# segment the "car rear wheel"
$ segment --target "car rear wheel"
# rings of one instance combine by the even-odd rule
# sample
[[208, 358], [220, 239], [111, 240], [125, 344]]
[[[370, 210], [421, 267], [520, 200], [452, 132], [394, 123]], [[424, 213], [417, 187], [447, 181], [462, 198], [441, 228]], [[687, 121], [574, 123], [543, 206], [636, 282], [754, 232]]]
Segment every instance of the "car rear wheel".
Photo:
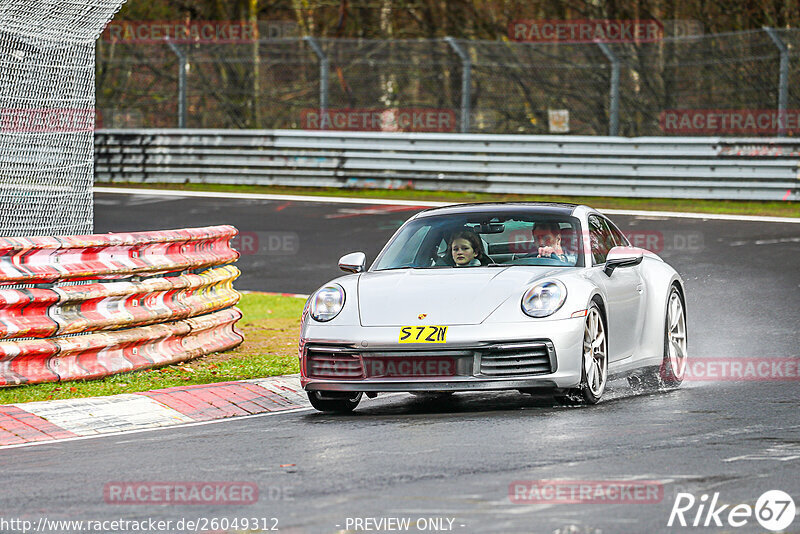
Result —
[[583, 341], [583, 355], [582, 378], [579, 387], [568, 392], [566, 396], [559, 397], [560, 401], [572, 404], [596, 404], [600, 401], [606, 386], [608, 374], [607, 341], [605, 323], [599, 307], [594, 301], [587, 314], [585, 323]]
[[669, 297], [665, 314], [663, 359], [660, 366], [648, 368], [640, 380], [643, 389], [648, 390], [666, 389], [678, 387], [682, 383], [685, 373], [688, 357], [688, 345], [685, 308], [679, 290], [673, 285]]
[[358, 405], [363, 395], [361, 392], [357, 393], [325, 392], [315, 391], [307, 391], [309, 401], [314, 408], [323, 412], [346, 413], [352, 412]]
[[664, 357], [660, 371], [660, 375], [663, 386], [669, 388], [678, 386], [682, 383], [685, 373], [688, 356], [688, 345], [685, 309], [678, 289], [673, 285], [669, 298], [665, 320]]

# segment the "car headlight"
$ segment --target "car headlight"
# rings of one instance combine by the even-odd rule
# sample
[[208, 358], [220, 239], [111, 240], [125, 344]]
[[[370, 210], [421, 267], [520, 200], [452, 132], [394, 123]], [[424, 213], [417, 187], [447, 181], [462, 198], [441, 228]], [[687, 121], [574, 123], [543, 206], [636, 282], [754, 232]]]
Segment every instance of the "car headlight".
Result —
[[338, 284], [330, 284], [318, 290], [311, 299], [310, 314], [313, 319], [320, 322], [330, 321], [337, 316], [343, 307], [345, 300], [345, 293], [343, 288]]
[[562, 306], [565, 301], [567, 294], [566, 288], [562, 282], [553, 280], [542, 282], [537, 284], [528, 290], [522, 297], [521, 305], [523, 312], [529, 316], [537, 318], [546, 317], [553, 314]]

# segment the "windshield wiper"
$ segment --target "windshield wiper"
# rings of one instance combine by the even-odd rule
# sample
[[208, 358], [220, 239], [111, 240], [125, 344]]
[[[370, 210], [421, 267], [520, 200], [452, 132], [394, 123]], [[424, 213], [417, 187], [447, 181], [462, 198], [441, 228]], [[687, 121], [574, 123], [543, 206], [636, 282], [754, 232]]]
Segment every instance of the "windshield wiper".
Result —
[[487, 267], [506, 267], [510, 266], [508, 264], [490, 263], [484, 266]]

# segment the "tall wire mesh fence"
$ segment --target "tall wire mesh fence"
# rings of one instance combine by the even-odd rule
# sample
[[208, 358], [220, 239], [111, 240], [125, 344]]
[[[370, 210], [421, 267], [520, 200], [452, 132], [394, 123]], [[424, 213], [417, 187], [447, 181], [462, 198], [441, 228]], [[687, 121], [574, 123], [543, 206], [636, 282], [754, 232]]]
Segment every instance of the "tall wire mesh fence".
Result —
[[80, 2], [57, 0], [8, 0], [0, 3], [0, 236], [18, 236], [90, 233], [92, 229], [93, 131], [95, 120], [95, 42], [104, 27], [125, 0], [93, 0]]
[[[501, 41], [437, 40], [262, 39], [251, 42], [136, 43], [101, 40], [98, 49], [98, 101], [103, 127], [280, 128], [372, 129], [536, 134], [561, 133], [592, 135], [754, 135], [799, 134], [800, 66], [797, 61], [800, 30], [775, 30], [774, 37], [766, 30], [676, 38], [636, 43], [526, 43]], [[774, 119], [781, 105], [788, 115], [788, 127], [778, 128]], [[384, 120], [387, 112], [395, 119], [406, 110], [410, 118], [404, 122]], [[749, 116], [758, 111], [768, 113], [767, 117]], [[320, 117], [342, 114], [326, 122]], [[672, 110], [692, 112], [669, 115]]]

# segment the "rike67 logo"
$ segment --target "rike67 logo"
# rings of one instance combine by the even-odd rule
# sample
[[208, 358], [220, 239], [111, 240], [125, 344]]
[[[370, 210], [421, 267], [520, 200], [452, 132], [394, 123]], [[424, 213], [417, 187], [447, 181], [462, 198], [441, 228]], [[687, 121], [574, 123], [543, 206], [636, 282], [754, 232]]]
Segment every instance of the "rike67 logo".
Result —
[[690, 493], [681, 492], [677, 494], [667, 523], [667, 527], [743, 527], [755, 518], [762, 528], [775, 532], [784, 530], [791, 525], [795, 518], [796, 510], [794, 500], [786, 492], [779, 490], [769, 490], [762, 494], [757, 500], [754, 507], [748, 504], [733, 504], [720, 502], [720, 494], [716, 491], [710, 499], [708, 494], [704, 494], [698, 499]]

